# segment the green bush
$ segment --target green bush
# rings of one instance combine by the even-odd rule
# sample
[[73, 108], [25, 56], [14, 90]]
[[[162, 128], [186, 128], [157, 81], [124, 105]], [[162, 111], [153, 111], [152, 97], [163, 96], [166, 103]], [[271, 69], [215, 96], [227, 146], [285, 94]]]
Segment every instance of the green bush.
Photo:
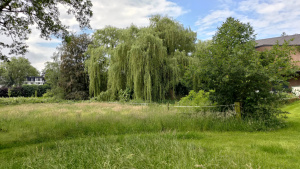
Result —
[[38, 86], [36, 85], [24, 85], [22, 86], [23, 90], [23, 95], [21, 96], [26, 97], [31, 97], [35, 95], [35, 91], [39, 90], [38, 89]]
[[127, 88], [124, 90], [121, 89], [119, 92], [119, 101], [124, 102], [128, 102], [131, 98], [131, 93], [132, 93], [130, 89], [128, 88]]
[[52, 97], [54, 97], [55, 94], [54, 93], [52, 90], [47, 90], [47, 92], [43, 94], [43, 97], [47, 98]]
[[0, 91], [0, 97], [34, 97], [32, 96], [41, 97], [49, 88], [50, 90], [50, 86], [45, 84], [46, 85], [24, 85], [20, 87], [14, 87], [9, 89], [7, 88], [1, 88]]
[[23, 95], [23, 88], [21, 87], [13, 87], [11, 90], [10, 88], [11, 92], [11, 97], [22, 97]]
[[46, 91], [50, 89], [51, 89], [50, 85], [46, 84], [42, 85], [38, 85], [37, 90], [37, 97], [42, 97], [44, 93], [48, 92]]
[[[198, 91], [200, 92], [196, 92], [193, 90], [191, 90], [187, 96], [182, 98], [181, 99], [179, 102], [180, 105], [187, 106], [209, 106], [216, 105], [216, 103], [213, 103], [210, 99], [210, 94], [215, 92], [212, 90], [208, 91], [210, 92], [206, 92], [202, 90]], [[212, 108], [204, 107], [198, 107], [194, 109], [197, 111], [203, 111], [212, 110]]]
[[48, 97], [53, 97], [59, 99], [63, 99], [64, 97], [64, 91], [63, 89], [59, 87], [54, 87], [56, 88], [47, 89], [45, 93], [44, 92], [43, 97], [47, 98]]
[[106, 90], [108, 91], [102, 92], [97, 96], [97, 100], [100, 101], [110, 101], [115, 100], [115, 96], [112, 92], [111, 90]]

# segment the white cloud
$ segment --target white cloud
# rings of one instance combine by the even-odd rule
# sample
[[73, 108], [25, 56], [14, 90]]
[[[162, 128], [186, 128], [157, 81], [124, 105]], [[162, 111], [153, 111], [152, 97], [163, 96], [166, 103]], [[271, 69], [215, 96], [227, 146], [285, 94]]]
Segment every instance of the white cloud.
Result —
[[235, 14], [233, 11], [227, 10], [216, 10], [218, 11], [213, 11], [212, 13], [208, 15], [203, 18], [199, 19], [196, 23], [196, 26], [200, 26], [199, 27], [197, 31], [200, 36], [205, 37], [207, 37], [203, 39], [209, 39], [214, 33], [215, 35], [215, 31], [212, 31], [211, 28], [212, 26], [216, 26], [226, 20], [226, 18], [234, 15]]
[[[111, 25], [117, 27], [124, 28], [134, 24], [138, 26], [145, 26], [149, 24], [149, 17], [156, 14], [167, 15], [175, 18], [187, 12], [183, 10], [183, 8], [172, 2], [168, 0], [92, 0], [93, 6], [93, 16], [90, 23], [93, 29], [101, 29], [107, 25]], [[29, 39], [25, 42], [29, 45], [29, 51], [25, 56], [40, 72], [44, 67], [44, 62], [52, 60], [50, 58], [55, 50], [55, 45], [59, 44], [61, 40], [55, 39], [50, 40], [52, 41], [47, 41], [39, 37], [40, 33], [36, 28], [32, 27], [33, 28], [32, 32], [33, 33], [29, 35]], [[68, 25], [70, 31], [74, 31], [79, 32], [79, 27], [77, 22], [74, 16], [66, 14], [64, 6], [59, 6], [60, 12], [60, 18], [63, 24]]]
[[110, 25], [123, 28], [129, 26], [133, 23], [138, 26], [145, 26], [149, 24], [149, 19], [148, 21], [149, 16], [157, 14], [167, 15], [175, 18], [185, 13], [185, 12], [181, 7], [174, 3], [166, 0], [113, 0], [115, 1], [107, 0], [102, 0], [98, 1], [93, 1], [93, 9], [94, 15], [91, 22], [92, 29], [97, 29], [102, 28], [107, 25]]
[[[219, 0], [223, 3], [220, 6], [221, 9], [215, 10], [206, 16], [199, 19], [196, 23], [199, 27], [198, 34], [203, 35], [202, 38], [208, 38], [205, 36], [210, 36], [207, 33], [217, 29], [217, 27], [221, 25], [225, 18], [229, 16], [228, 14], [233, 17], [245, 23], [249, 22], [253, 27], [256, 32], [258, 38], [264, 38], [280, 36], [281, 32], [285, 32], [288, 34], [292, 34], [299, 33], [300, 21], [300, 0], [288, 0], [290, 1], [282, 0], [245, 0], [235, 4], [230, 1]], [[202, 25], [204, 25], [205, 29], [202, 29]], [[208, 21], [212, 19], [215, 21]]]

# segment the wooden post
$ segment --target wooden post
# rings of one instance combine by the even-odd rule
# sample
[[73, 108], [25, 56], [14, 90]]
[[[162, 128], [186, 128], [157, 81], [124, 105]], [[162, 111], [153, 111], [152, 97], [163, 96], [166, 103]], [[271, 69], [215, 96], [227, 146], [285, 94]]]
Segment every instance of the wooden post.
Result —
[[237, 119], [241, 119], [241, 103], [240, 102], [236, 102], [234, 103], [235, 107], [235, 110]]

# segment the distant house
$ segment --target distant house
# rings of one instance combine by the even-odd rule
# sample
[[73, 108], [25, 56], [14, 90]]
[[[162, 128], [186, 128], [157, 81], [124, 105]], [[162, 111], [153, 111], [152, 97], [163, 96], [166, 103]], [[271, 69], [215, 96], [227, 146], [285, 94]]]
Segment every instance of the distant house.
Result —
[[[295, 34], [297, 35], [284, 36], [272, 38], [257, 40], [256, 41], [257, 45], [256, 46], [256, 50], [260, 51], [269, 50], [275, 45], [276, 45], [278, 41], [279, 45], [282, 45], [284, 42], [285, 41], [293, 39], [289, 44], [293, 46], [300, 46], [300, 34]], [[289, 86], [292, 90], [293, 92], [297, 94], [297, 96], [300, 96], [300, 70], [295, 73], [298, 73], [298, 78], [296, 79], [290, 79], [289, 82], [290, 83]], [[300, 65], [300, 52], [298, 51], [297, 50], [296, 54], [292, 55], [293, 60], [295, 61], [299, 61], [297, 64], [299, 67]]]
[[29, 76], [31, 77], [26, 77], [26, 81], [25, 79], [24, 84], [31, 85], [41, 85], [45, 84], [45, 79], [44, 78], [40, 76], [37, 77], [33, 76]]

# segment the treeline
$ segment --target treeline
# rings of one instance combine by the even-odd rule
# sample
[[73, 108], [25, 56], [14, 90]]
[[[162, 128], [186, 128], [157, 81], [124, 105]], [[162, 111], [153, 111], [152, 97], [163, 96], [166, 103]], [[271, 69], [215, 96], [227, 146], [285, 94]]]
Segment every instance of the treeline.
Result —
[[[44, 71], [46, 80], [52, 87], [52, 95], [64, 97], [66, 99], [87, 99], [91, 96], [103, 101], [114, 100], [127, 100], [134, 99], [148, 101], [161, 101], [167, 99], [177, 99], [188, 94], [190, 90], [207, 92], [212, 91], [209, 96], [210, 102], [216, 105], [225, 105], [232, 104], [237, 101], [242, 102], [244, 111], [250, 114], [261, 114], [268, 117], [279, 111], [277, 101], [281, 98], [280, 93], [287, 84], [287, 79], [294, 77], [297, 68], [293, 62], [291, 56], [293, 49], [287, 42], [282, 45], [275, 45], [271, 50], [260, 52], [255, 50], [255, 36], [254, 31], [250, 24], [246, 24], [230, 17], [218, 29], [212, 40], [196, 42], [196, 33], [171, 18], [153, 15], [150, 19], [150, 25], [146, 27], [139, 27], [132, 25], [128, 28], [122, 29], [110, 26], [97, 30], [90, 38], [87, 34], [75, 35], [75, 34], [64, 40], [53, 57], [54, 61], [47, 63]], [[276, 91], [277, 94], [272, 94], [271, 90]]]
[[109, 26], [96, 31], [90, 39], [86, 34], [78, 35], [73, 35], [68, 39], [64, 41], [55, 56], [55, 61], [46, 64], [45, 74], [46, 80], [55, 88], [57, 87], [64, 91], [64, 97], [68, 99], [85, 99], [89, 97], [97, 97], [102, 100], [119, 100], [122, 96], [126, 96], [130, 99], [136, 99], [152, 101], [156, 101], [176, 98], [177, 94], [182, 95], [188, 94], [189, 89], [184, 84], [184, 73], [185, 69], [192, 60], [191, 55], [195, 50], [196, 33], [184, 27], [176, 21], [167, 17], [155, 16], [150, 19], [150, 25], [147, 27], [139, 28], [133, 25], [125, 29], [121, 29]]

